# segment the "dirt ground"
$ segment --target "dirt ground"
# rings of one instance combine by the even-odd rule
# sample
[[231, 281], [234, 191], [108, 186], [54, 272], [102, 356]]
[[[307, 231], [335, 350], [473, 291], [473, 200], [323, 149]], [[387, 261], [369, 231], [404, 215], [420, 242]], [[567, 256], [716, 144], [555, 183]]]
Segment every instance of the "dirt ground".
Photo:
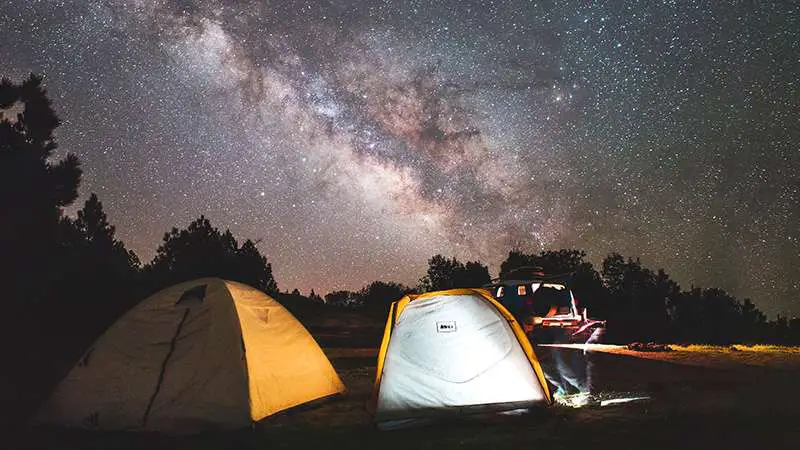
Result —
[[[394, 431], [380, 431], [373, 424], [364, 406], [372, 390], [377, 350], [374, 346], [364, 347], [364, 342], [374, 342], [377, 330], [350, 326], [338, 328], [333, 324], [322, 324], [311, 328], [349, 389], [346, 395], [315, 407], [273, 417], [251, 429], [230, 433], [214, 433], [185, 437], [122, 433], [73, 432], [23, 428], [0, 438], [0, 449], [32, 448], [217, 449], [331, 448], [432, 449], [455, 448], [608, 449], [677, 449], [700, 448], [753, 449], [760, 448], [781, 449], [798, 448], [800, 435], [800, 350], [783, 348], [756, 348], [736, 350], [697, 346], [669, 353], [633, 353], [617, 346], [595, 346], [588, 349], [592, 364], [592, 384], [595, 395], [646, 396], [650, 399], [629, 403], [579, 408], [555, 406], [516, 416], [489, 416], [460, 419], [428, 426]], [[584, 348], [567, 346], [558, 352], [583, 352]]]

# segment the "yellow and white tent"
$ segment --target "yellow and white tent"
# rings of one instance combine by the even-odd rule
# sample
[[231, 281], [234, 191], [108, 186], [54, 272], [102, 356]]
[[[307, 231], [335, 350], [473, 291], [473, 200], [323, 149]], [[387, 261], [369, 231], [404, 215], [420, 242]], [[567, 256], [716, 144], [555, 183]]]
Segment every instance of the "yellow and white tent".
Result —
[[124, 315], [99, 338], [63, 380], [35, 419], [40, 423], [114, 430], [149, 430], [170, 433], [192, 432], [210, 428], [233, 428], [240, 427], [295, 406], [343, 392], [344, 386], [327, 358], [311, 335], [282, 305], [262, 292], [240, 283], [210, 278], [182, 283], [163, 290], [146, 299]]
[[370, 407], [378, 423], [385, 427], [398, 426], [411, 421], [445, 415], [493, 411], [506, 411], [550, 404], [550, 397], [546, 380], [529, 341], [512, 315], [484, 289], [455, 289], [407, 296], [392, 304], [378, 358], [376, 377]]

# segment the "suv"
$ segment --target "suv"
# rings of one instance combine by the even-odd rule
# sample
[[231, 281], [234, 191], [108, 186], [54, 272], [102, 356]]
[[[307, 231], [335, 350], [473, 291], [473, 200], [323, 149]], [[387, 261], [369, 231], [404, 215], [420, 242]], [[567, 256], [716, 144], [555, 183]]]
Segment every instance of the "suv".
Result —
[[541, 268], [523, 267], [515, 270], [486, 286], [498, 301], [512, 313], [534, 343], [559, 342], [586, 342], [594, 335], [595, 337], [602, 333], [605, 322], [589, 319], [586, 308], [579, 312], [577, 301], [567, 282], [573, 274], [546, 275]]

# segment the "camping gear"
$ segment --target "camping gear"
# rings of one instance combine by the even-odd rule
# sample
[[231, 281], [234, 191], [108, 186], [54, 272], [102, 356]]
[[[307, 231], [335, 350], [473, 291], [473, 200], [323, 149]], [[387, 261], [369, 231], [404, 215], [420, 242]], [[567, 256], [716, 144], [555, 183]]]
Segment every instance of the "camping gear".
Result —
[[390, 428], [425, 419], [456, 414], [508, 411], [549, 404], [551, 400], [546, 381], [529, 341], [512, 315], [484, 289], [454, 289], [406, 296], [391, 305], [378, 360], [373, 395], [369, 405], [380, 427]]
[[120, 318], [92, 345], [60, 384], [34, 420], [39, 423], [109, 430], [147, 430], [173, 434], [210, 429], [228, 429], [242, 427], [293, 407], [344, 392], [344, 386], [327, 358], [308, 331], [278, 302], [254, 288], [240, 283], [213, 278], [207, 278], [182, 283], [163, 290], [144, 300]]

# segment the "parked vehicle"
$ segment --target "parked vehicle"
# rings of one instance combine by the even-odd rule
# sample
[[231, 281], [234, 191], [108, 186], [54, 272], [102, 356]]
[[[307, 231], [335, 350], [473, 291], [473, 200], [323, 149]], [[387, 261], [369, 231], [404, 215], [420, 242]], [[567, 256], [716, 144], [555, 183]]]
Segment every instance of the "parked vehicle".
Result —
[[483, 287], [489, 288], [495, 298], [513, 314], [534, 343], [562, 342], [583, 343], [592, 337], [600, 335], [604, 331], [605, 321], [589, 319], [586, 308], [582, 309], [569, 286], [573, 274], [547, 274], [539, 267], [522, 267], [511, 272], [502, 278], [493, 280], [491, 284]]

